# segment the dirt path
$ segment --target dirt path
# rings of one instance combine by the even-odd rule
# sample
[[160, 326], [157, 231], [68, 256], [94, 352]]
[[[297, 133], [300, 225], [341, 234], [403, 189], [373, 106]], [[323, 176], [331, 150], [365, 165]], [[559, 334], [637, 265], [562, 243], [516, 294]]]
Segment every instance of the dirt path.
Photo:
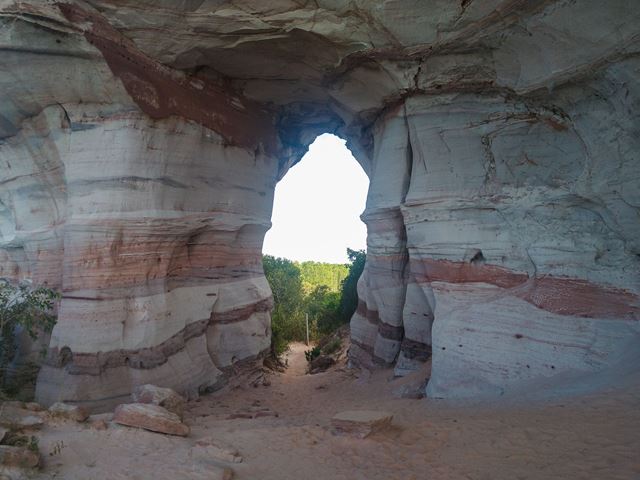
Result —
[[[270, 385], [254, 388], [247, 383], [231, 385], [226, 389], [189, 404], [185, 420], [191, 427], [191, 435], [186, 439], [161, 435], [111, 424], [107, 430], [101, 431], [73, 423], [48, 426], [39, 435], [46, 468], [38, 479], [153, 480], [211, 480], [217, 461], [194, 457], [195, 442], [211, 438], [233, 445], [240, 451], [244, 462], [229, 464], [238, 480], [383, 480], [464, 479], [468, 480], [527, 479], [640, 479], [640, 388], [606, 392], [597, 395], [532, 405], [476, 404], [456, 405], [442, 401], [398, 399], [392, 394], [402, 380], [393, 379], [391, 370], [365, 374], [341, 368], [315, 375], [303, 375], [305, 345], [293, 345], [289, 355], [290, 369], [285, 373], [272, 376]], [[394, 428], [363, 440], [333, 436], [330, 431], [330, 419], [336, 412], [355, 409], [389, 410], [394, 416]], [[264, 412], [257, 418], [238, 418], [239, 412]], [[60, 440], [65, 444], [59, 455], [47, 455]]]
[[285, 356], [288, 367], [284, 374], [287, 376], [304, 376], [307, 372], [307, 363], [305, 355], [305, 351], [309, 350], [313, 346], [307, 346], [303, 343], [296, 342], [291, 344], [289, 350]]

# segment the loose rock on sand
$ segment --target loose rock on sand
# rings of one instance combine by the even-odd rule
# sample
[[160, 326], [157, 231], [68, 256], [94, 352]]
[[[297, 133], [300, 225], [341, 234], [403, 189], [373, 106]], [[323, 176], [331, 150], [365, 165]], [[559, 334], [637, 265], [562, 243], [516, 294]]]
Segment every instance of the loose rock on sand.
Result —
[[332, 426], [335, 434], [344, 434], [360, 438], [365, 438], [371, 434], [382, 430], [390, 425], [393, 418], [392, 414], [388, 412], [368, 411], [345, 411], [334, 416], [331, 421]]
[[172, 435], [183, 436], [187, 436], [190, 430], [188, 426], [182, 423], [177, 415], [160, 406], [151, 404], [134, 403], [118, 405], [114, 413], [114, 422], [123, 425], [141, 428], [152, 431]]
[[57, 402], [50, 406], [48, 410], [51, 415], [55, 417], [64, 418], [77, 421], [78, 422], [84, 422], [89, 416], [89, 412], [84, 408], [80, 406], [67, 404], [60, 402]]
[[132, 398], [135, 403], [141, 403], [158, 405], [177, 415], [182, 419], [184, 410], [185, 399], [172, 389], [168, 388], [164, 388], [149, 384], [145, 384], [135, 389]]
[[9, 428], [21, 428], [38, 429], [44, 424], [44, 420], [39, 412], [33, 412], [20, 407], [11, 402], [5, 402], [0, 407], [0, 425]]
[[30, 468], [38, 467], [40, 460], [39, 454], [37, 452], [24, 447], [0, 445], [0, 464], [7, 467]]

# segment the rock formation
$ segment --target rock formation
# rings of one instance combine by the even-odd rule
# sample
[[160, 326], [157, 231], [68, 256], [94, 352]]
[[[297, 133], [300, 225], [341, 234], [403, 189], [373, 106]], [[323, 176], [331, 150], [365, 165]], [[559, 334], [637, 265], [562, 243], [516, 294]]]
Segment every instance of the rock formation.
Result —
[[152, 382], [187, 394], [217, 387], [237, 364], [259, 357], [269, 346], [271, 296], [261, 268], [262, 238], [269, 227], [274, 186], [319, 133], [330, 132], [343, 136], [372, 181], [364, 218], [368, 228], [368, 259], [359, 287], [360, 305], [352, 321], [352, 361], [393, 366], [402, 375], [434, 355], [428, 393], [437, 396], [496, 394], [552, 375], [597, 372], [614, 366], [640, 345], [640, 115], [640, 4], [623, 0], [360, 1], [144, 0], [1, 0], [0, 13], [0, 276], [31, 279], [63, 290], [63, 298], [36, 394], [41, 402], [79, 401], [95, 410], [123, 402], [135, 386]]

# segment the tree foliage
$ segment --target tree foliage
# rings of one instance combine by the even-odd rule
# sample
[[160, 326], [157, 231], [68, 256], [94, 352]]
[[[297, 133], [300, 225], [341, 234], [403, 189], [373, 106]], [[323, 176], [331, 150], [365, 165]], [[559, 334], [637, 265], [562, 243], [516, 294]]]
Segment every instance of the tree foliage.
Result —
[[300, 270], [292, 261], [282, 258], [264, 255], [263, 260], [264, 272], [273, 293], [274, 303], [272, 314], [272, 351], [277, 356], [281, 355], [286, 349], [289, 342], [296, 340], [300, 341], [305, 338], [305, 331], [303, 307], [303, 301], [304, 297]]
[[339, 315], [341, 295], [340, 292], [331, 291], [327, 285], [318, 285], [305, 297], [305, 306], [311, 320], [318, 334], [328, 334], [340, 325], [341, 319]]
[[274, 354], [282, 355], [291, 341], [304, 341], [306, 333], [305, 314], [309, 315], [311, 340], [315, 340], [321, 335], [329, 334], [341, 325], [348, 322], [357, 307], [357, 281], [364, 267], [365, 252], [347, 249], [350, 264], [332, 264], [316, 262], [293, 262], [287, 259], [264, 255], [263, 260], [264, 272], [273, 292], [274, 300], [274, 309], [272, 313], [272, 349]]
[[53, 313], [54, 304], [59, 295], [53, 290], [43, 287], [32, 288], [26, 284], [14, 285], [4, 280], [0, 280], [0, 387], [5, 387], [7, 383], [6, 375], [8, 366], [15, 356], [16, 350], [15, 332], [17, 327], [21, 327], [32, 339], [36, 339], [40, 332], [50, 332], [55, 324], [56, 319]]
[[344, 323], [348, 322], [355, 312], [358, 304], [357, 283], [364, 269], [366, 258], [366, 252], [363, 250], [354, 250], [347, 248], [347, 254], [350, 262], [349, 271], [341, 286], [341, 294], [340, 315]]
[[304, 288], [307, 293], [319, 286], [326, 286], [330, 292], [338, 292], [344, 279], [348, 273], [348, 266], [344, 264], [334, 264], [310, 261], [296, 263], [300, 270]]

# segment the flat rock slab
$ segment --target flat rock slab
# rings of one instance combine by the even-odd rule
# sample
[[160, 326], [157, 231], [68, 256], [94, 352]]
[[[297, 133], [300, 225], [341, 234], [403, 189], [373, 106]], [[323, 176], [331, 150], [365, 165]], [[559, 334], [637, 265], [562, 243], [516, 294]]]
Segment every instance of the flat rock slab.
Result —
[[135, 389], [132, 395], [133, 401], [136, 403], [152, 404], [160, 406], [177, 415], [182, 419], [183, 417], [185, 403], [185, 399], [175, 391], [169, 388], [164, 388], [149, 384], [145, 384]]
[[38, 412], [46, 410], [43, 406], [36, 402], [26, 402], [24, 406], [24, 408], [31, 411]]
[[54, 417], [67, 419], [72, 420], [79, 422], [84, 422], [89, 416], [89, 412], [83, 407], [75, 405], [72, 405], [60, 402], [52, 404], [49, 409], [49, 413]]
[[38, 466], [40, 462], [40, 457], [38, 453], [27, 448], [14, 446], [0, 445], [0, 465], [8, 467], [30, 468], [34, 468]]
[[6, 404], [0, 404], [0, 426], [12, 429], [38, 429], [44, 424], [44, 420], [42, 416], [39, 412], [35, 412], [22, 408], [16, 406], [7, 402]]
[[201, 460], [208, 461], [212, 460], [233, 463], [241, 463], [243, 459], [238, 450], [232, 446], [213, 438], [205, 438], [197, 441], [195, 446], [191, 450], [192, 457]]
[[359, 438], [364, 438], [372, 433], [380, 431], [390, 426], [393, 418], [392, 414], [388, 412], [378, 411], [347, 411], [336, 414], [331, 420], [331, 424], [333, 428], [333, 433], [347, 435]]
[[123, 404], [118, 406], [115, 411], [113, 421], [119, 424], [128, 426], [141, 428], [155, 432], [180, 436], [187, 436], [190, 430], [188, 426], [182, 423], [177, 415], [158, 405], [137, 403], [131, 404]]

